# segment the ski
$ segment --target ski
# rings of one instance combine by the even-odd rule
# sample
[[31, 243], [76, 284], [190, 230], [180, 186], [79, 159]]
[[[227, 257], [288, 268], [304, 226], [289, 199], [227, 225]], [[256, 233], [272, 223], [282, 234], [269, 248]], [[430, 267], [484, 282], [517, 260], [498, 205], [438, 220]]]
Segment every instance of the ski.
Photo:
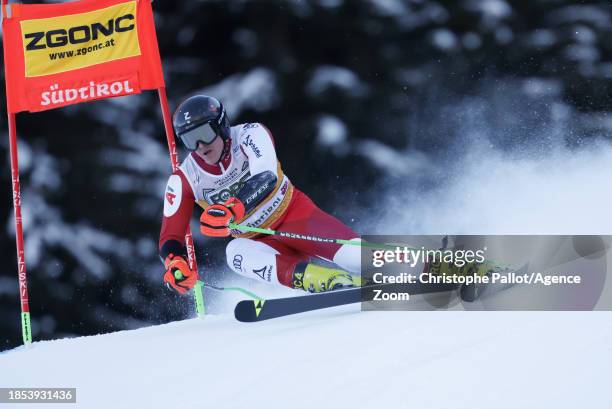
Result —
[[404, 291], [408, 290], [411, 295], [449, 291], [457, 289], [459, 285], [453, 284], [418, 284], [387, 284], [353, 288], [293, 297], [263, 300], [243, 300], [236, 305], [234, 313], [237, 320], [241, 322], [256, 322], [322, 309], [366, 301], [371, 301], [374, 295], [374, 290], [381, 289], [387, 290], [396, 285]]

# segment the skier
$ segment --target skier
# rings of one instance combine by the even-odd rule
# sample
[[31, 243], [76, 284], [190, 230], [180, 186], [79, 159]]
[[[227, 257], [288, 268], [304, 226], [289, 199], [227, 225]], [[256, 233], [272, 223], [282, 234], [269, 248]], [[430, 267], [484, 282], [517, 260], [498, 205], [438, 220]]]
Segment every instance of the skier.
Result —
[[[360, 240], [352, 229], [316, 206], [308, 196], [296, 188], [282, 170], [276, 155], [272, 133], [261, 123], [249, 123], [231, 126], [225, 108], [216, 98], [196, 94], [180, 104], [173, 116], [174, 131], [190, 153], [169, 179], [166, 186], [159, 249], [166, 271], [163, 278], [167, 286], [183, 294], [192, 289], [198, 278], [197, 272], [190, 269], [187, 261], [184, 239], [195, 202], [204, 209], [200, 219], [201, 234], [214, 237], [235, 237], [226, 247], [227, 264], [233, 271], [246, 277], [313, 292], [320, 292], [358, 285], [360, 281], [360, 246], [316, 242], [233, 230], [229, 228], [229, 222], [240, 223], [253, 227], [276, 229], [307, 235], [327, 236], [348, 240]], [[341, 268], [329, 268], [309, 262], [314, 258], [331, 261]]]

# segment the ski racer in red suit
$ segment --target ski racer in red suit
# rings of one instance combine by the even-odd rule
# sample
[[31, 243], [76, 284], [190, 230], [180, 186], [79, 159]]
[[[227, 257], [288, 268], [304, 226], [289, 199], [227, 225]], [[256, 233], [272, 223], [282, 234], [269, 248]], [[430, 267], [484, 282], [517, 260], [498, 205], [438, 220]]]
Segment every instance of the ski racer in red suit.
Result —
[[[228, 223], [233, 222], [255, 227], [274, 229], [308, 235], [331, 237], [348, 240], [360, 240], [352, 229], [316, 206], [308, 196], [295, 187], [283, 172], [276, 155], [272, 134], [263, 124], [253, 123], [231, 126], [224, 107], [217, 99], [201, 94], [186, 99], [177, 109], [173, 117], [173, 124], [176, 135], [191, 152], [169, 179], [166, 187], [159, 250], [166, 270], [164, 282], [183, 295], [193, 287], [198, 279], [197, 273], [188, 267], [184, 239], [195, 202], [204, 209], [200, 219], [201, 234], [217, 237], [233, 236], [226, 249], [227, 264], [233, 271], [246, 277], [314, 292], [319, 292], [357, 285], [361, 279], [348, 273], [360, 274], [360, 246], [318, 242], [232, 230]], [[310, 263], [313, 257], [333, 262], [342, 269], [329, 268]]]

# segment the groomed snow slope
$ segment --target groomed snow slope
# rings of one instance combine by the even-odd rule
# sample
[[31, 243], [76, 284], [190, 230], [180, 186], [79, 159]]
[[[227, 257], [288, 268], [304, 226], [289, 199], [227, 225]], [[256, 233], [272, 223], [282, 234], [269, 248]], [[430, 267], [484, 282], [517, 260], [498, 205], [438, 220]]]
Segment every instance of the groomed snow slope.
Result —
[[[612, 408], [612, 395], [609, 390], [612, 359], [612, 312], [359, 312], [356, 305], [253, 324], [240, 324], [229, 314], [104, 335], [35, 343], [28, 349], [21, 348], [0, 353], [0, 387], [77, 387], [77, 405], [18, 405], [22, 408], [179, 409], [367, 408], [456, 409], [607, 409]], [[473, 157], [465, 159], [460, 172], [450, 183], [416, 200], [412, 191], [397, 195], [398, 206], [388, 205], [389, 215], [379, 221], [384, 233], [477, 234], [609, 234], [612, 230], [609, 182], [612, 178], [612, 147], [604, 144], [585, 151], [549, 152], [535, 158], [510, 159], [499, 153], [474, 150]], [[260, 289], [249, 284], [249, 289], [265, 295]]]
[[[160, 326], [96, 336], [35, 343], [28, 349], [20, 348], [0, 354], [0, 385], [6, 387], [76, 387], [78, 403], [65, 407], [110, 409], [129, 408], [391, 408], [556, 408], [612, 408], [612, 396], [608, 391], [612, 358], [612, 314], [603, 312], [359, 312], [355, 305], [338, 308], [254, 324], [241, 324], [228, 315], [210, 316], [203, 320], [195, 319]], [[49, 405], [19, 405], [30, 408], [49, 408]]]

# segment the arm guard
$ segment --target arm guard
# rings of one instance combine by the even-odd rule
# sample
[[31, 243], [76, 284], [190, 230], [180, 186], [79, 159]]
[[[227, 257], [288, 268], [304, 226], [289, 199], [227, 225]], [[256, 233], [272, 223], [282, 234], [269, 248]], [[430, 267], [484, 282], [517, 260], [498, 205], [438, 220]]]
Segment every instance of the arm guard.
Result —
[[247, 215], [251, 211], [271, 193], [273, 192], [277, 181], [277, 177], [272, 171], [264, 171], [253, 176], [246, 181], [236, 194], [236, 197], [244, 204]]

